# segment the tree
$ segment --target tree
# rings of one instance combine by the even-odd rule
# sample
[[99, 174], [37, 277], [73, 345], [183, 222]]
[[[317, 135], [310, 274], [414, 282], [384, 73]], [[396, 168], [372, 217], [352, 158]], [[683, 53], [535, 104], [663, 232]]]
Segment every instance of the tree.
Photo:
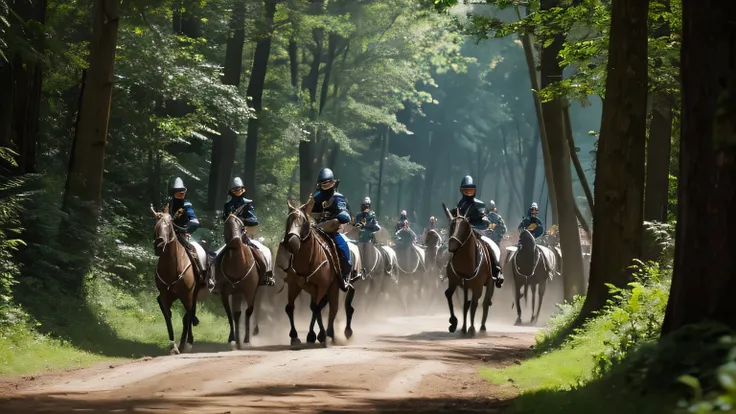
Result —
[[640, 257], [642, 242], [644, 163], [646, 133], [647, 63], [647, 25], [648, 3], [637, 0], [613, 0], [611, 8], [611, 26], [608, 59], [608, 71], [601, 129], [596, 158], [595, 197], [593, 247], [588, 293], [581, 314], [581, 320], [603, 307], [609, 296], [608, 283], [624, 288], [631, 279], [630, 267], [634, 259]]
[[114, 81], [113, 76], [118, 32], [119, 0], [97, 0], [94, 5], [92, 39], [90, 44], [89, 65], [83, 87], [79, 109], [78, 119], [69, 166], [64, 196], [64, 208], [70, 218], [63, 224], [68, 230], [78, 225], [89, 234], [82, 236], [75, 234], [70, 235], [71, 246], [75, 247], [79, 253], [90, 250], [94, 239], [91, 235], [95, 232], [100, 206], [110, 106]]
[[707, 2], [684, 0], [682, 4], [683, 9], [682, 76], [682, 125], [680, 143], [680, 169], [676, 234], [676, 248], [671, 291], [662, 331], [665, 335], [684, 325], [706, 321], [718, 321], [736, 329], [736, 278], [732, 277], [736, 264], [736, 256], [730, 250], [730, 235], [736, 231], [736, 224], [726, 219], [736, 207], [736, 132], [733, 125], [736, 114], [734, 71], [733, 61], [736, 52], [731, 41], [736, 35], [736, 29], [729, 22], [736, 13], [736, 3], [729, 0], [712, 0]]

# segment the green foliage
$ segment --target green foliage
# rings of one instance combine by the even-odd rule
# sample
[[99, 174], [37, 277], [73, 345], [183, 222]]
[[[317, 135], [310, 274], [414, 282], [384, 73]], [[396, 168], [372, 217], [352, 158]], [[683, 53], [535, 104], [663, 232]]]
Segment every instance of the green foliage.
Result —
[[543, 329], [538, 332], [536, 344], [534, 348], [535, 354], [540, 355], [553, 350], [557, 348], [567, 340], [570, 333], [570, 327], [578, 316], [582, 308], [585, 298], [584, 296], [576, 295], [571, 303], [566, 301], [556, 305], [557, 309], [557, 313], [548, 321]]
[[[20, 238], [22, 229], [20, 219], [23, 198], [27, 196], [23, 191], [24, 179], [2, 174], [0, 178], [0, 327], [7, 323], [12, 323], [14, 311], [12, 301], [13, 287], [17, 282], [20, 271], [18, 264], [14, 256], [18, 249], [26, 245]], [[17, 154], [6, 147], [0, 147], [0, 161], [13, 167], [17, 166], [14, 159]]]

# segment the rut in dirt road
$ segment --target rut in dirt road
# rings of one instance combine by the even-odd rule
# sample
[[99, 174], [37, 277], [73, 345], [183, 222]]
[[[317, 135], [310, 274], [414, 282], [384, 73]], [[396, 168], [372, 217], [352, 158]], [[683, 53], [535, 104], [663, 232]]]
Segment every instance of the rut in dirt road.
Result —
[[9, 413], [92, 411], [179, 412], [205, 413], [246, 412], [303, 412], [316, 413], [377, 410], [381, 412], [502, 412], [514, 391], [487, 383], [477, 374], [480, 367], [509, 365], [528, 355], [536, 329], [490, 325], [488, 334], [469, 337], [436, 331], [439, 322], [443, 317], [418, 317], [394, 318], [381, 325], [370, 326], [371, 336], [358, 338], [350, 345], [293, 350], [285, 346], [266, 346], [243, 352], [206, 353], [156, 358], [115, 366], [107, 366], [38, 378], [34, 381], [16, 382], [5, 392], [13, 392], [0, 398], [0, 412]]

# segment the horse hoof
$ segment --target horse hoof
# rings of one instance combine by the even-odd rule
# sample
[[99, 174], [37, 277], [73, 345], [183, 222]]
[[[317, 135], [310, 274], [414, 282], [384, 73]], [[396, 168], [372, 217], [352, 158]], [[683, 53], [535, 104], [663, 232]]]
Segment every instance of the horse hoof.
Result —
[[462, 334], [467, 334], [468, 332], [466, 327], [463, 327], [461, 330]]
[[291, 338], [291, 342], [289, 343], [293, 346], [302, 344], [301, 343], [301, 340], [298, 338]]
[[455, 324], [451, 324], [448, 329], [450, 333], [454, 333], [456, 331], [457, 325]]
[[229, 344], [232, 352], [237, 350], [237, 345], [235, 341], [230, 341]]
[[325, 344], [326, 342], [326, 336], [325, 332], [320, 332], [317, 338], [318, 340], [321, 344]]
[[[326, 332], [326, 336], [332, 338], [334, 342], [334, 331], [335, 330], [328, 328]], [[352, 329], [351, 331], [351, 336], [352, 334]]]
[[179, 349], [177, 347], [173, 347], [170, 351], [170, 355], [179, 355], [180, 353]]
[[253, 331], [253, 336], [257, 336], [259, 333], [259, 327], [260, 326], [256, 325]]
[[307, 338], [307, 343], [312, 344], [314, 344], [315, 343], [317, 339], [317, 334], [316, 336], [315, 332], [309, 332]]
[[346, 339], [350, 339], [353, 335], [353, 333], [352, 329], [348, 328], [346, 328], [344, 333], [346, 338]]
[[186, 343], [184, 347], [184, 352], [186, 353], [190, 353], [192, 351], [193, 347], [193, 345], [189, 343]]
[[486, 327], [485, 325], [481, 325], [480, 330], [480, 332], [486, 332]]
[[243, 343], [245, 344], [241, 344], [240, 349], [241, 350], [249, 349], [253, 346], [249, 343]]
[[518, 317], [514, 324], [516, 326], [521, 326], [522, 324], [520, 317], [519, 319]]
[[468, 334], [471, 335], [475, 335], [475, 331], [476, 332], [474, 327], [472, 326], [471, 326], [468, 331]]

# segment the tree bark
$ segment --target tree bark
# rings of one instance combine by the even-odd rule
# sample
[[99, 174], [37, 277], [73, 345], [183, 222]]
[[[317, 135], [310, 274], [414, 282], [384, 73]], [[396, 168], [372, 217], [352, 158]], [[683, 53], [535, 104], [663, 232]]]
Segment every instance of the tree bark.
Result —
[[[60, 234], [65, 246], [76, 256], [90, 257], [94, 243], [100, 206], [111, 99], [113, 86], [114, 64], [118, 32], [119, 0], [96, 0], [93, 12], [93, 26], [88, 68], [81, 98], [80, 107], [64, 197], [64, 207], [67, 217], [62, 223]], [[74, 288], [80, 287], [88, 262], [76, 268], [81, 273]], [[84, 231], [85, 235], [76, 230], [67, 236], [63, 233], [71, 229]]]
[[678, 195], [678, 216], [676, 232], [676, 246], [672, 285], [662, 332], [667, 334], [682, 326], [707, 321], [717, 321], [736, 329], [736, 279], [733, 275], [736, 262], [729, 240], [736, 230], [736, 222], [727, 219], [736, 207], [736, 131], [733, 127], [736, 111], [734, 70], [736, 29], [730, 22], [736, 12], [736, 3], [729, 0], [694, 1], [684, 0], [682, 4], [683, 15], [682, 70], [682, 125], [680, 143], [680, 175]]
[[535, 137], [532, 137], [530, 144], [526, 147], [525, 156], [526, 161], [524, 169], [525, 173], [523, 186], [524, 190], [524, 199], [523, 201], [525, 205], [529, 205], [536, 200], [534, 200], [534, 193], [537, 176], [537, 165], [538, 167], [537, 156], [541, 141]]
[[263, 91], [267, 72], [273, 34], [273, 21], [278, 0], [265, 0], [265, 17], [264, 22], [267, 32], [257, 41], [251, 74], [246, 95], [252, 97], [252, 104], [256, 117], [249, 119], [246, 143], [244, 174], [243, 180], [251, 198], [257, 197], [257, 184], [256, 173], [259, 132], [260, 115], [262, 108]]
[[646, 190], [644, 220], [666, 222], [668, 214], [669, 174], [670, 155], [672, 128], [672, 105], [666, 95], [662, 92], [655, 92], [653, 96], [653, 107], [647, 153], [646, 174]]
[[[220, 136], [213, 136], [213, 143], [211, 157], [210, 172], [208, 184], [208, 210], [215, 211], [224, 201], [227, 194], [228, 182], [232, 174], [237, 144], [237, 133], [223, 123], [219, 128]], [[245, 1], [238, 1], [234, 5], [230, 22], [230, 33], [227, 40], [222, 82], [227, 85], [239, 86], [242, 72], [242, 59], [245, 37], [245, 16], [246, 6]]]
[[[532, 87], [532, 93], [535, 105], [535, 110], [537, 117], [542, 147], [543, 158], [545, 167], [545, 176], [548, 188], [548, 196], [552, 211], [552, 222], [558, 221], [558, 211], [557, 194], [555, 190], [554, 181], [552, 177], [553, 171], [551, 163], [551, 159], [548, 135], [543, 114], [543, 108], [539, 94], [540, 86], [535, 61], [531, 37], [527, 32], [520, 35], [524, 51], [528, 70]], [[539, 203], [543, 202], [540, 198]]]
[[563, 120], [565, 124], [565, 133], [568, 146], [569, 152], [571, 158], [585, 195], [590, 210], [592, 213], [594, 206], [594, 198], [584, 170], [578, 158], [570, 121], [569, 110], [568, 106], [566, 104], [563, 109]]
[[[318, 158], [315, 157], [318, 129], [313, 127], [310, 135], [306, 140], [302, 140], [299, 145], [300, 171], [300, 196], [303, 201], [307, 199], [314, 187], [315, 171], [317, 167]], [[317, 117], [317, 102], [316, 98], [319, 79], [319, 70], [323, 52], [323, 44], [324, 30], [321, 28], [315, 28], [312, 32], [313, 39], [315, 43], [312, 52], [312, 61], [310, 66], [310, 70], [303, 82], [304, 87], [308, 90], [311, 108], [310, 111], [310, 119], [314, 122]], [[312, 0], [312, 5], [315, 14], [321, 14], [324, 6], [324, 0]]]
[[386, 131], [384, 135], [383, 135], [381, 151], [381, 157], [379, 161], [378, 193], [377, 197], [376, 210], [376, 214], [379, 218], [382, 211], [382, 202], [383, 184], [385, 160], [388, 154], [389, 141], [390, 131], [390, 127], [386, 125]]
[[648, 3], [637, 0], [614, 0], [612, 4], [608, 70], [606, 85], [606, 96], [603, 105], [602, 123], [596, 158], [595, 199], [593, 245], [588, 293], [579, 321], [584, 320], [593, 312], [602, 308], [609, 297], [608, 283], [624, 288], [631, 279], [630, 265], [633, 259], [640, 257], [642, 242], [644, 164], [646, 132], [648, 66], [647, 68], [648, 36], [647, 27]]
[[[570, 167], [570, 155], [566, 140], [563, 99], [559, 98], [542, 103], [542, 112], [549, 145], [552, 173], [552, 178], [556, 195], [561, 247], [563, 260], [563, 272], [564, 298], [570, 302], [575, 295], [584, 294], [584, 272], [579, 230], [574, 205], [575, 201], [572, 185], [572, 177]], [[542, 49], [541, 64], [542, 80], [541, 87], [545, 88], [551, 84], [562, 80], [562, 69], [559, 56], [564, 40], [564, 34], [560, 33], [553, 36], [552, 43]], [[547, 10], [558, 6], [558, 0], [542, 0], [541, 5], [542, 9]]]

